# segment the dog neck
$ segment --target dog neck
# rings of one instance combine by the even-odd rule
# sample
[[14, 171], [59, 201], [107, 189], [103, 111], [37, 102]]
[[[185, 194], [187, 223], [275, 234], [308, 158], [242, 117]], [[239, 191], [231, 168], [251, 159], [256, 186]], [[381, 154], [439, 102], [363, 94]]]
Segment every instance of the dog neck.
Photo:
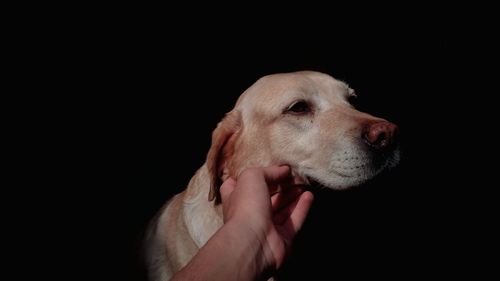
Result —
[[222, 204], [215, 205], [215, 201], [209, 201], [208, 196], [210, 188], [210, 176], [206, 164], [201, 167], [191, 179], [183, 197], [183, 210], [184, 220], [189, 233], [198, 247], [203, 246], [214, 233], [223, 225], [222, 208]]

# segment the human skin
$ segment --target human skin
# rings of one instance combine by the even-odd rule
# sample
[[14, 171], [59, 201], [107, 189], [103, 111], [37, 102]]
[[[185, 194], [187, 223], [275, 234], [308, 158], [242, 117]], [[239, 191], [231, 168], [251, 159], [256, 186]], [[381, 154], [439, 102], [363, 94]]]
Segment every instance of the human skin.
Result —
[[235, 180], [229, 177], [220, 188], [223, 207], [224, 224], [208, 241], [185, 267], [174, 276], [172, 280], [256, 280], [268, 278], [280, 268], [289, 255], [293, 239], [302, 226], [313, 201], [313, 194], [292, 183], [290, 167], [286, 166], [273, 166], [264, 168], [250, 168], [246, 170]]

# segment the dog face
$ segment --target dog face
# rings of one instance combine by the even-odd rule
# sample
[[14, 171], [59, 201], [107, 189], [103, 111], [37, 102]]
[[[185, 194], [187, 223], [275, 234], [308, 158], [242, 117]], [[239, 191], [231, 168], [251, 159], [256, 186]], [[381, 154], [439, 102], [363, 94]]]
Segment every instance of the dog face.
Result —
[[217, 188], [228, 176], [235, 177], [247, 167], [277, 164], [287, 164], [291, 166], [297, 181], [307, 183], [316, 182], [324, 186], [335, 189], [342, 189], [360, 184], [397, 162], [399, 156], [396, 144], [397, 126], [387, 121], [356, 110], [347, 100], [354, 95], [354, 91], [344, 83], [324, 74], [316, 72], [296, 72], [292, 73], [270, 75], [260, 79], [240, 96], [235, 107], [219, 124], [213, 134], [212, 145], [207, 158], [207, 165], [212, 177], [212, 187], [210, 199], [215, 198]]

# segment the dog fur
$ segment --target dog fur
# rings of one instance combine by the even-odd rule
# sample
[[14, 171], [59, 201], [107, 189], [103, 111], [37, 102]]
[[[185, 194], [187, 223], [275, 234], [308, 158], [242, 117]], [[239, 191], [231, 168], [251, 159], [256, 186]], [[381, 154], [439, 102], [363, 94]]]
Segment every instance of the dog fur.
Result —
[[255, 166], [267, 166], [275, 164], [286, 164], [291, 166], [296, 181], [308, 183], [314, 182], [331, 189], [342, 189], [361, 184], [398, 161], [398, 152], [395, 142], [396, 127], [390, 122], [359, 111], [349, 104], [348, 99], [355, 96], [354, 91], [345, 83], [319, 72], [305, 71], [270, 75], [261, 78], [240, 96], [233, 110], [228, 113], [213, 132], [212, 143], [205, 163], [191, 179], [186, 190], [169, 200], [151, 223], [146, 238], [146, 260], [151, 280], [167, 280], [185, 265], [207, 241], [223, 224], [220, 200], [218, 189], [223, 181], [229, 177], [237, 178], [244, 169]]

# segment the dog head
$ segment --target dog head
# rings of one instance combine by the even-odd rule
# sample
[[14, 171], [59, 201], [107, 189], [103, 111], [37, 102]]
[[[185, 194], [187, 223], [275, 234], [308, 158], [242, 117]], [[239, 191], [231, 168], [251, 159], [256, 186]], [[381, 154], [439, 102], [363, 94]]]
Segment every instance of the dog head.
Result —
[[218, 197], [218, 186], [228, 177], [237, 177], [246, 167], [280, 164], [290, 165], [297, 180], [306, 183], [316, 182], [326, 187], [334, 189], [343, 189], [360, 184], [371, 178], [386, 168], [397, 163], [399, 156], [396, 139], [397, 135], [397, 126], [387, 121], [356, 110], [347, 100], [356, 95], [346, 84], [322, 73], [307, 71], [302, 72], [269, 75], [260, 79], [244, 92], [238, 100], [234, 109], [219, 123], [212, 136], [212, 144], [207, 157], [207, 166], [211, 176], [211, 189], [208, 200]]

